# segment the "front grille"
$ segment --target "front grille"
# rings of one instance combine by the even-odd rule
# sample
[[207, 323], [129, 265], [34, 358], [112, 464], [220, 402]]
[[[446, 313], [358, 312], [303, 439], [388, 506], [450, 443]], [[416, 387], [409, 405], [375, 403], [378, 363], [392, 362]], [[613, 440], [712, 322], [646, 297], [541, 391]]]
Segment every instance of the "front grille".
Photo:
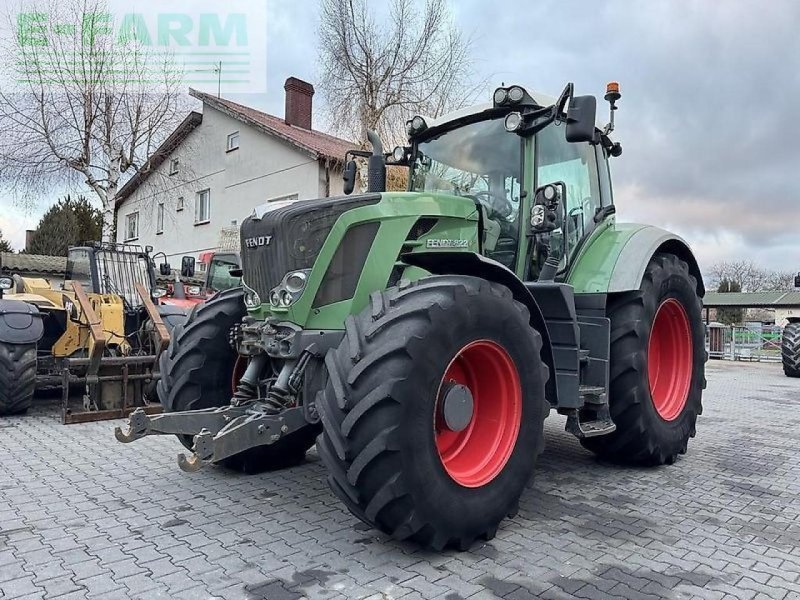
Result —
[[326, 238], [339, 216], [350, 209], [380, 202], [380, 196], [376, 194], [347, 197], [340, 197], [301, 201], [273, 210], [261, 211], [257, 209], [253, 215], [244, 220], [241, 227], [241, 246], [243, 281], [266, 302], [270, 292], [289, 271], [311, 268]]

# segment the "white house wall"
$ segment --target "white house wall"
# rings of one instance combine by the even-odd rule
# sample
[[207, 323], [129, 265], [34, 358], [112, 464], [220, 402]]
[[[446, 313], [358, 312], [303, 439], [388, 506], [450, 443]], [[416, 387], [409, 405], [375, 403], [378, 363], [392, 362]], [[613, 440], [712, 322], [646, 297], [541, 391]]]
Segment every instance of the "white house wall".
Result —
[[[271, 199], [294, 194], [300, 199], [314, 198], [326, 195], [325, 170], [312, 156], [206, 105], [202, 122], [170, 156], [179, 160], [179, 175], [169, 177], [170, 159], [166, 161], [117, 208], [117, 242], [127, 241], [143, 246], [152, 245], [155, 252], [163, 252], [169, 257], [197, 254], [218, 247], [220, 229], [240, 224], [251, 212], [254, 207]], [[195, 199], [198, 192], [208, 188], [211, 192], [210, 222], [195, 225]], [[139, 211], [139, 234], [136, 240], [125, 240], [127, 215]], [[341, 171], [330, 175], [330, 195], [341, 194]], [[165, 206], [164, 231], [156, 234], [157, 206], [161, 201]], [[239, 130], [239, 149], [226, 152], [228, 134]], [[184, 196], [185, 208], [181, 211], [176, 210], [179, 196]]]

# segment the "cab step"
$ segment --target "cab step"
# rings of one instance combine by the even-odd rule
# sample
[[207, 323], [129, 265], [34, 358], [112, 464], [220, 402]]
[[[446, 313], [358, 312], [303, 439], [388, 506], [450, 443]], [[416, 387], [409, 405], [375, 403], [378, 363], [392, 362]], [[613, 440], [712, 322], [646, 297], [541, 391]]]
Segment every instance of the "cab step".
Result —
[[594, 404], [606, 404], [606, 388], [602, 386], [580, 385], [578, 390], [579, 396]]
[[596, 411], [594, 419], [590, 420], [581, 420], [579, 410], [570, 410], [567, 416], [567, 421], [565, 426], [565, 430], [580, 439], [600, 436], [612, 433], [617, 429], [606, 409]]

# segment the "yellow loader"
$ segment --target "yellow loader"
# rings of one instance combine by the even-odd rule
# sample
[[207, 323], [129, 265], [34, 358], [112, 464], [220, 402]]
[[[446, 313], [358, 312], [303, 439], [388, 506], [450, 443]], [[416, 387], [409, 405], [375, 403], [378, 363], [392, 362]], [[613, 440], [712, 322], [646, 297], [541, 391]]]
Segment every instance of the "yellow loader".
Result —
[[[53, 289], [47, 279], [13, 276], [0, 278], [0, 416], [27, 412], [37, 387], [62, 387], [61, 413], [64, 424], [124, 417], [136, 406], [150, 413], [160, 412], [160, 405], [151, 405], [147, 392], [158, 377], [158, 355], [169, 343], [170, 330], [185, 318], [186, 309], [157, 304], [154, 267], [149, 250], [133, 245], [91, 243], [69, 249], [65, 280], [60, 289]], [[76, 390], [83, 391], [80, 402], [73, 402]]]

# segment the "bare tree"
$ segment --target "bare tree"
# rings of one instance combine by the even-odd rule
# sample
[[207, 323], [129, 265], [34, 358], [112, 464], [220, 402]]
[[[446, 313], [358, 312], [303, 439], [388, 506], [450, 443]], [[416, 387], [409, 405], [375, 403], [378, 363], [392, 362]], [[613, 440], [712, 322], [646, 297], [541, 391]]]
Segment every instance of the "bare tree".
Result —
[[[34, 26], [19, 30], [4, 50], [7, 58], [1, 80], [14, 83], [0, 90], [0, 183], [26, 194], [48, 191], [54, 184], [81, 183], [92, 189], [101, 202], [103, 213], [103, 241], [113, 241], [115, 199], [122, 183], [135, 172], [147, 172], [151, 167], [148, 158], [181, 117], [182, 104], [180, 92], [182, 76], [168, 53], [156, 57], [141, 43], [135, 23], [115, 31], [104, 0], [35, 0], [26, 5], [26, 12], [34, 22]], [[20, 28], [17, 14], [8, 14], [13, 30]]]
[[710, 287], [716, 287], [725, 281], [738, 283], [741, 287], [741, 291], [748, 292], [777, 291], [789, 291], [793, 289], [794, 276], [791, 272], [774, 271], [759, 266], [748, 260], [740, 260], [738, 261], [724, 261], [714, 264], [710, 270]]
[[406, 139], [405, 122], [411, 115], [419, 113], [434, 116], [465, 105], [473, 100], [482, 83], [475, 83], [470, 39], [466, 37], [452, 24], [446, 0], [426, 0], [424, 11], [412, 0], [392, 0], [388, 3], [390, 16], [379, 25], [365, 0], [322, 0], [319, 31], [320, 89], [326, 101], [332, 128], [351, 139], [364, 139], [364, 130], [376, 129], [387, 144], [400, 143]]

